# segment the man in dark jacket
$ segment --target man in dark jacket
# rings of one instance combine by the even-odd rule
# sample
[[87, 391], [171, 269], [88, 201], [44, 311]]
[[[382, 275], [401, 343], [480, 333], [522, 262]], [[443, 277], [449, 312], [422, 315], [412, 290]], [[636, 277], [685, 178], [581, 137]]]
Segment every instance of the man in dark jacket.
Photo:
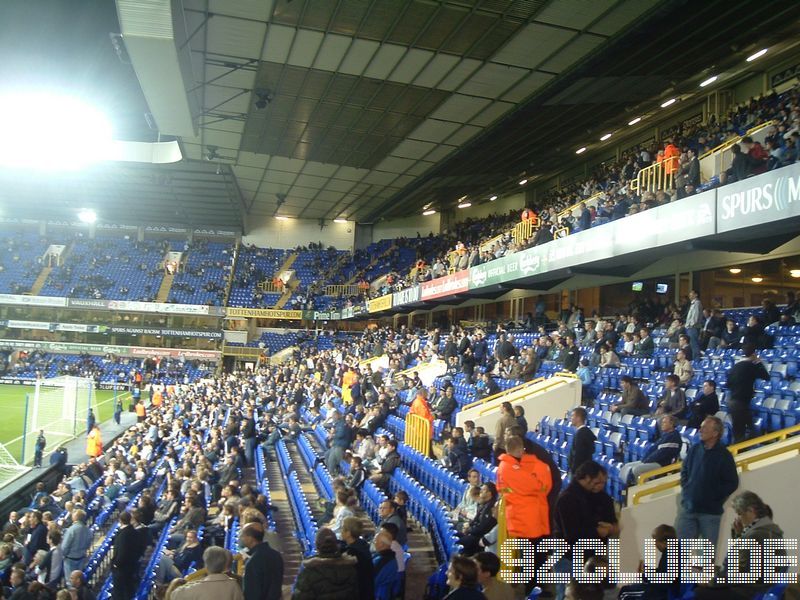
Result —
[[581, 356], [580, 350], [576, 344], [574, 334], [567, 334], [565, 343], [566, 349], [563, 355], [563, 367], [564, 371], [575, 373], [577, 370]]
[[245, 459], [248, 466], [254, 466], [254, 450], [257, 442], [256, 435], [256, 426], [253, 409], [249, 409], [245, 418], [242, 423], [241, 434], [245, 444]]
[[754, 394], [755, 379], [769, 380], [769, 373], [755, 353], [755, 347], [751, 344], [744, 344], [742, 348], [745, 358], [734, 365], [727, 374], [727, 384], [730, 395], [728, 401], [728, 411], [732, 419], [733, 435], [734, 444], [748, 438], [753, 428], [751, 404]]
[[471, 466], [471, 459], [466, 444], [459, 444], [457, 438], [451, 437], [447, 441], [446, 445], [445, 462], [448, 469], [460, 477], [465, 478]]
[[718, 412], [720, 408], [718, 396], [716, 390], [716, 383], [712, 380], [706, 380], [703, 384], [703, 394], [695, 399], [688, 407], [689, 415], [687, 427], [698, 429], [704, 419], [708, 416], [714, 416]]
[[464, 548], [463, 554], [468, 555], [472, 555], [479, 551], [479, 543], [494, 527], [497, 523], [496, 518], [492, 515], [493, 509], [498, 497], [497, 489], [494, 483], [490, 482], [486, 482], [481, 486], [478, 510], [475, 517], [468, 523], [464, 525], [464, 528], [459, 537], [460, 541]]
[[441, 419], [448, 420], [455, 409], [457, 405], [454, 395], [454, 387], [449, 384], [438, 397], [435, 402], [431, 405], [431, 409], [434, 415], [437, 419]]
[[139, 562], [144, 551], [142, 543], [142, 537], [131, 524], [131, 514], [126, 511], [121, 511], [119, 519], [119, 528], [114, 538], [112, 560], [112, 574], [113, 586], [111, 596], [113, 600], [129, 600], [134, 597], [138, 585], [139, 573]]
[[[347, 554], [356, 558], [357, 562], [356, 568], [358, 580], [358, 599], [363, 600], [374, 600], [374, 588], [373, 563], [368, 543], [362, 538], [363, 528], [361, 520], [356, 517], [346, 517], [343, 522], [341, 536], [346, 545], [344, 551]], [[394, 558], [394, 552], [391, 557]]]
[[700, 429], [700, 442], [690, 448], [682, 464], [681, 473], [681, 490], [680, 503], [675, 525], [679, 539], [703, 537], [716, 545], [718, 541], [720, 524], [724, 502], [738, 488], [739, 478], [733, 456], [721, 442], [724, 426], [719, 418], [709, 416], [702, 422]]
[[333, 531], [328, 528], [322, 528], [316, 533], [315, 546], [317, 553], [313, 556], [303, 561], [302, 568], [297, 577], [292, 598], [296, 600], [315, 600], [319, 598], [328, 598], [332, 600], [351, 600], [359, 596], [358, 585], [357, 558], [348, 554], [342, 554], [340, 545]]
[[390, 500], [386, 499], [379, 506], [379, 514], [381, 518], [380, 527], [388, 523], [391, 523], [397, 526], [398, 531], [395, 539], [401, 546], [405, 546], [407, 542], [407, 525], [397, 510], [397, 505]]
[[572, 426], [576, 428], [569, 451], [568, 462], [568, 467], [571, 474], [574, 474], [583, 463], [590, 461], [594, 452], [594, 444], [596, 440], [596, 436], [586, 424], [587, 416], [586, 409], [582, 407], [578, 407], [572, 410], [571, 421]]
[[269, 543], [263, 540], [264, 534], [263, 526], [258, 523], [247, 523], [240, 532], [240, 544], [248, 549], [250, 557], [246, 563], [242, 585], [245, 600], [281, 600], [284, 564], [281, 554], [272, 548]]
[[672, 464], [679, 458], [682, 442], [681, 435], [676, 431], [677, 419], [671, 415], [666, 415], [660, 419], [661, 433], [654, 449], [649, 452], [641, 461], [636, 461], [625, 464], [620, 471], [620, 479], [628, 484], [634, 484], [639, 476], [649, 471]]
[[396, 468], [400, 466], [401, 459], [397, 450], [397, 441], [392, 439], [387, 442], [388, 452], [384, 460], [381, 462], [379, 472], [371, 475], [370, 480], [381, 488], [387, 488], [390, 477], [394, 472]]

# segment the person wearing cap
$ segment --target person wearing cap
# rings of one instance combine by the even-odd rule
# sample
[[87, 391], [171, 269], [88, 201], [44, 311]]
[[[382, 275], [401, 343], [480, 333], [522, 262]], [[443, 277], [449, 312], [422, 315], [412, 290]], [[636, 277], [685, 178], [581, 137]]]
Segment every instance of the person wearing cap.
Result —
[[316, 534], [315, 543], [316, 554], [310, 558], [303, 561], [301, 570], [297, 577], [292, 595], [292, 600], [312, 600], [323, 597], [332, 598], [353, 599], [359, 597], [358, 586], [357, 561], [356, 557], [349, 554], [342, 554], [340, 544], [331, 528], [320, 528]]

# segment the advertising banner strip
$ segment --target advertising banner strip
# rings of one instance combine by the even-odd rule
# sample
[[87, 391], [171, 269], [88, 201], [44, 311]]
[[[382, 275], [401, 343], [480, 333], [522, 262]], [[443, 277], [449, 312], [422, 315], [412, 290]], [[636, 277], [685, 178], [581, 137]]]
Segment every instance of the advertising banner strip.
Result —
[[467, 270], [464, 270], [442, 277], [421, 284], [421, 300], [428, 300], [448, 296], [467, 291], [469, 286], [469, 274]]
[[406, 304], [415, 303], [420, 301], [421, 289], [419, 285], [415, 285], [411, 287], [400, 291], [393, 294], [392, 305], [395, 306], [400, 306]]
[[383, 311], [392, 308], [392, 294], [387, 294], [372, 300], [369, 300], [367, 304], [368, 306], [368, 310], [370, 313]]
[[793, 165], [752, 177], [717, 189], [717, 208], [718, 234], [729, 231], [776, 221], [791, 217], [800, 216], [800, 162]]
[[62, 297], [37, 296], [33, 296], [10, 294], [0, 294], [0, 304], [24, 305], [50, 307], [63, 307], [67, 305], [67, 299]]
[[43, 350], [56, 353], [87, 353], [97, 355], [114, 354], [119, 356], [128, 357], [165, 356], [167, 357], [206, 360], [218, 360], [221, 352], [213, 351], [172, 348], [160, 348], [74, 343], [69, 343], [23, 340], [0, 339], [0, 346], [10, 347], [25, 350]]
[[[265, 309], [248, 308], [227, 308], [227, 317], [260, 318], [265, 318], [285, 320], [301, 320], [305, 318], [305, 313], [311, 311], [293, 310]], [[313, 317], [313, 314], [308, 315]]]

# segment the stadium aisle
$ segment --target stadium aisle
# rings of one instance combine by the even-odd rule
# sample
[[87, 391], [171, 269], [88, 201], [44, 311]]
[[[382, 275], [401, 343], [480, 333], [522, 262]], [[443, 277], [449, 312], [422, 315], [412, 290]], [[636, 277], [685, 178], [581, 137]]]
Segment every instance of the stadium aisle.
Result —
[[[302, 549], [295, 535], [295, 526], [287, 492], [277, 460], [271, 460], [266, 463], [266, 471], [272, 504], [277, 510], [272, 514], [276, 524], [276, 549], [283, 555], [284, 567], [283, 597], [290, 597], [292, 586], [299, 571], [302, 560]], [[274, 543], [270, 539], [270, 544]]]

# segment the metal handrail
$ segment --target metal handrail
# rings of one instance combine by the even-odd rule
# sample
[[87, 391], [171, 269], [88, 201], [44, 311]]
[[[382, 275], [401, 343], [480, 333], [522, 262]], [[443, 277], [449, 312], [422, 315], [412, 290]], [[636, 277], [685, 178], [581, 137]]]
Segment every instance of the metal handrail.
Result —
[[[773, 432], [729, 446], [728, 449], [734, 457], [737, 467], [742, 467], [742, 470], [748, 470], [750, 465], [770, 457], [800, 449], [800, 435], [791, 444], [770, 450], [751, 457], [740, 457], [742, 453], [767, 443], [775, 443], [784, 441], [790, 437], [800, 433], [800, 424], [791, 427]], [[632, 494], [630, 502], [634, 505], [639, 504], [642, 498], [679, 486], [680, 482], [679, 478], [669, 478], [669, 480], [646, 488]], [[650, 471], [639, 476], [636, 485], [641, 485], [660, 476], [676, 475], [682, 467], [682, 462], [678, 462]]]

